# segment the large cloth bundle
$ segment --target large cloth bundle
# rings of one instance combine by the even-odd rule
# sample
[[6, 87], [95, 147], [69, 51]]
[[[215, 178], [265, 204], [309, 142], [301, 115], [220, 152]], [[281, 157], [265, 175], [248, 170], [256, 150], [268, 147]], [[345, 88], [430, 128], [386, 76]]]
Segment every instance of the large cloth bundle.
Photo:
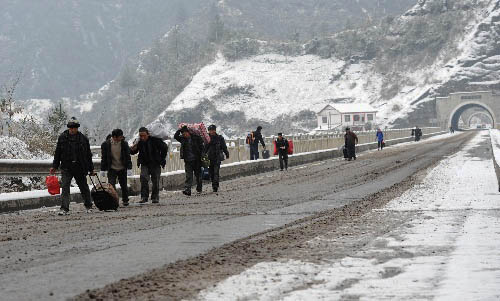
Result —
[[204, 123], [195, 123], [191, 124], [187, 123], [180, 123], [179, 125], [179, 129], [186, 125], [190, 132], [191, 133], [200, 136], [204, 141], [205, 144], [208, 144], [210, 141], [210, 137]]
[[169, 133], [168, 131], [168, 127], [161, 123], [157, 122], [153, 123], [154, 124], [149, 125], [148, 129], [149, 133], [151, 136], [159, 138], [163, 140], [167, 140], [170, 139]]

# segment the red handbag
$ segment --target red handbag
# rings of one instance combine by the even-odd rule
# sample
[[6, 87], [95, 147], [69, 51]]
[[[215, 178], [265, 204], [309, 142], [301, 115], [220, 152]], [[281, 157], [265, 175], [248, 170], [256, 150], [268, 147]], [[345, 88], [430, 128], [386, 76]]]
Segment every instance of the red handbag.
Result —
[[54, 195], [60, 194], [60, 187], [59, 180], [57, 176], [47, 176], [46, 179], [46, 184], [49, 194]]

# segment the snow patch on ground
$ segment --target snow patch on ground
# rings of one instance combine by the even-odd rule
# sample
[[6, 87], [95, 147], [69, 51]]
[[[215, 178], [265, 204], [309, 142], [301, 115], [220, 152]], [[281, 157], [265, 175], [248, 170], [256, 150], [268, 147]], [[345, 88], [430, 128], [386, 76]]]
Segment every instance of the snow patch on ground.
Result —
[[[500, 298], [500, 252], [500, 200], [496, 191], [496, 179], [490, 159], [471, 156], [471, 151], [490, 138], [487, 131], [478, 135], [459, 152], [442, 161], [424, 178], [422, 182], [391, 202], [387, 207], [371, 214], [413, 214], [414, 218], [383, 235], [359, 250], [357, 256], [330, 260], [325, 258], [323, 263], [313, 263], [283, 259], [277, 262], [264, 262], [199, 293], [198, 300], [339, 300], [353, 298], [365, 300], [411, 299], [468, 300], [491, 300]], [[384, 257], [388, 260], [375, 260]]]

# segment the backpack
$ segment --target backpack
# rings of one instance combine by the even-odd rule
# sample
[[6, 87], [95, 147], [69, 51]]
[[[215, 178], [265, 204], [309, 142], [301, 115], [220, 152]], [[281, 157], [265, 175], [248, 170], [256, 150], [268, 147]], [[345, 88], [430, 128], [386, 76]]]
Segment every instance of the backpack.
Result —
[[252, 132], [248, 134], [246, 140], [246, 144], [253, 144], [255, 140], [255, 137], [254, 132]]

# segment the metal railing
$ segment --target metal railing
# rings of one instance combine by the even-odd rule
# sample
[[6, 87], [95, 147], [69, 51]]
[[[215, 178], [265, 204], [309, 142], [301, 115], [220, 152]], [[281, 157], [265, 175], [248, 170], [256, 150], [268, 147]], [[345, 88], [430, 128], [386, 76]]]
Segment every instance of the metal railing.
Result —
[[[304, 153], [338, 148], [344, 145], [344, 134], [328, 134], [309, 135], [299, 135], [287, 136], [286, 138], [293, 141], [294, 145], [294, 154]], [[52, 160], [22, 160], [2, 159], [0, 162], [0, 176], [46, 176], [51, 166]], [[226, 140], [230, 157], [222, 163], [225, 164], [246, 161], [250, 159], [250, 152], [244, 138]], [[180, 143], [168, 141], [169, 147], [169, 152], [166, 165], [162, 172], [168, 172], [184, 170], [184, 163], [180, 158]], [[389, 140], [408, 137], [411, 136], [411, 129], [389, 129], [384, 131], [385, 140]], [[363, 144], [376, 142], [375, 131], [366, 131], [362, 132], [357, 132], [359, 144]], [[95, 153], [94, 163], [96, 171], [100, 169], [100, 160], [97, 156], [100, 155], [100, 147], [94, 145], [91, 150]], [[441, 132], [442, 128], [437, 127], [422, 128], [423, 135]], [[268, 150], [273, 154], [273, 142], [275, 137], [264, 138]], [[140, 175], [140, 170], [137, 164], [137, 156], [132, 157], [134, 175]], [[259, 152], [262, 148], [259, 144]]]

